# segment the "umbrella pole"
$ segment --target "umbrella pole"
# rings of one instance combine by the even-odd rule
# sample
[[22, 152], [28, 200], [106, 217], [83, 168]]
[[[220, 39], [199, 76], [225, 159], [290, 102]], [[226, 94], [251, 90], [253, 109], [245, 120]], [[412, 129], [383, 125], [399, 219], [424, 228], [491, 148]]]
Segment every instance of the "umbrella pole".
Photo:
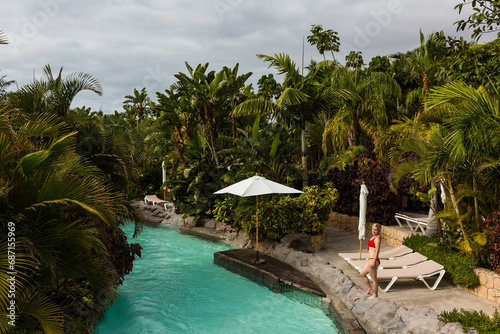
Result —
[[258, 194], [256, 197], [256, 253], [256, 261], [259, 261], [259, 257], [258, 240], [259, 236], [258, 229], [259, 225], [258, 218], [259, 214], [258, 201]]
[[362, 239], [360, 239], [360, 247], [359, 256], [359, 260], [361, 260], [362, 246]]
[[256, 258], [254, 261], [254, 263], [259, 264], [265, 263], [265, 260], [260, 260], [259, 257], [259, 250], [258, 246], [259, 234], [258, 230], [259, 224], [258, 219], [259, 215], [258, 200], [258, 194], [256, 197]]

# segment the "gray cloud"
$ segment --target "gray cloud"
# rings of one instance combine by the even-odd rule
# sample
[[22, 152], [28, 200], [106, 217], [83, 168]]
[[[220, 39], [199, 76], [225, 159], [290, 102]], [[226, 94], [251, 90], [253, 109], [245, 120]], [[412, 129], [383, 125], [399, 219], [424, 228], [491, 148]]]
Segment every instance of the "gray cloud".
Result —
[[[146, 87], [151, 97], [175, 83], [174, 73], [186, 72], [185, 61], [192, 65], [209, 62], [212, 70], [218, 71], [223, 66], [233, 67], [236, 63], [240, 63], [240, 73], [253, 72], [251, 82], [255, 83], [262, 74], [270, 72], [265, 64], [257, 58], [256, 54], [287, 53], [300, 66], [303, 42], [313, 24], [320, 24], [339, 33], [342, 47], [337, 57], [342, 62], [350, 50], [361, 51], [367, 64], [373, 56], [408, 51], [418, 46], [420, 28], [426, 35], [443, 29], [449, 35], [457, 35], [453, 23], [460, 18], [453, 8], [459, 0], [442, 0], [438, 2], [427, 0], [354, 0], [350, 1], [320, 0], [314, 2], [295, 0], [250, 1], [236, 0], [181, 1], [139, 0], [74, 1], [66, 0], [42, 0], [37, 1], [10, 1], [2, 5], [0, 16], [1, 28], [9, 38], [11, 44], [0, 46], [0, 74], [23, 85], [32, 81], [34, 72], [38, 78], [44, 65], [50, 64], [54, 71], [63, 65], [65, 75], [75, 72], [90, 73], [100, 81], [105, 92], [102, 97], [86, 91], [77, 97], [73, 106], [85, 106], [108, 113], [121, 109], [124, 96], [132, 93], [133, 89]], [[305, 64], [311, 59], [322, 60], [321, 56], [305, 41]]]

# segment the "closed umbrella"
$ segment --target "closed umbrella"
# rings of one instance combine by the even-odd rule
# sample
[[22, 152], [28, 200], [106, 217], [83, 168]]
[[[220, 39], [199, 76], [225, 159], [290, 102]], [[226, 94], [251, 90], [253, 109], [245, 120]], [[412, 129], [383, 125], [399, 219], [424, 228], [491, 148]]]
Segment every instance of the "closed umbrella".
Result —
[[256, 196], [256, 258], [255, 263], [264, 263], [259, 259], [258, 240], [258, 225], [259, 227], [258, 217], [259, 213], [258, 208], [258, 196], [267, 194], [280, 193], [298, 194], [303, 192], [295, 189], [267, 179], [258, 175], [254, 176], [217, 191], [213, 194], [223, 194], [228, 193], [243, 197]]
[[[162, 184], [165, 184], [167, 177], [165, 166], [165, 161], [163, 161], [162, 164]], [[162, 198], [166, 201], [167, 200], [166, 193], [167, 193], [166, 186], [163, 187], [164, 198]]]
[[360, 194], [360, 202], [359, 221], [358, 230], [359, 234], [360, 246], [360, 260], [361, 258], [362, 240], [364, 240], [366, 231], [365, 224], [366, 226], [366, 220], [367, 200], [367, 196], [369, 192], [364, 182], [362, 183]]

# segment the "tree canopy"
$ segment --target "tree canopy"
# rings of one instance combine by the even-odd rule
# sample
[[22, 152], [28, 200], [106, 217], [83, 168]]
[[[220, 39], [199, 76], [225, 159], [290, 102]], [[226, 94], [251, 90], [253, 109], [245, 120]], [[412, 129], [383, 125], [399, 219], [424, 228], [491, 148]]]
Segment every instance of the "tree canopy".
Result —
[[494, 33], [500, 31], [500, 2], [495, 0], [461, 0], [463, 1], [454, 7], [456, 8], [460, 14], [464, 8], [470, 7], [474, 12], [466, 19], [463, 19], [456, 22], [457, 27], [457, 31], [463, 31], [467, 29], [473, 29], [472, 38], [479, 40], [483, 34]]

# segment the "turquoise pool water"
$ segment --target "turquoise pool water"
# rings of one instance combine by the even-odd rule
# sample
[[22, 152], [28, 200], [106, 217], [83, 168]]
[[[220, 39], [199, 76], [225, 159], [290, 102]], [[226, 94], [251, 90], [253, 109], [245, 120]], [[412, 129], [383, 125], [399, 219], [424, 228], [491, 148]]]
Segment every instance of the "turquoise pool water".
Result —
[[125, 230], [130, 242], [139, 242], [143, 248], [142, 257], [135, 260], [133, 271], [126, 277], [117, 301], [108, 311], [104, 320], [99, 324], [94, 333], [105, 334], [201, 333], [206, 334], [248, 333], [297, 334], [339, 333], [332, 321], [327, 315], [328, 311], [317, 297], [300, 292], [277, 294], [249, 280], [215, 265], [213, 261], [213, 253], [232, 248], [227, 243], [210, 241], [179, 233], [177, 228], [169, 226], [147, 227], [137, 239], [131, 239], [133, 225], [127, 225]]

